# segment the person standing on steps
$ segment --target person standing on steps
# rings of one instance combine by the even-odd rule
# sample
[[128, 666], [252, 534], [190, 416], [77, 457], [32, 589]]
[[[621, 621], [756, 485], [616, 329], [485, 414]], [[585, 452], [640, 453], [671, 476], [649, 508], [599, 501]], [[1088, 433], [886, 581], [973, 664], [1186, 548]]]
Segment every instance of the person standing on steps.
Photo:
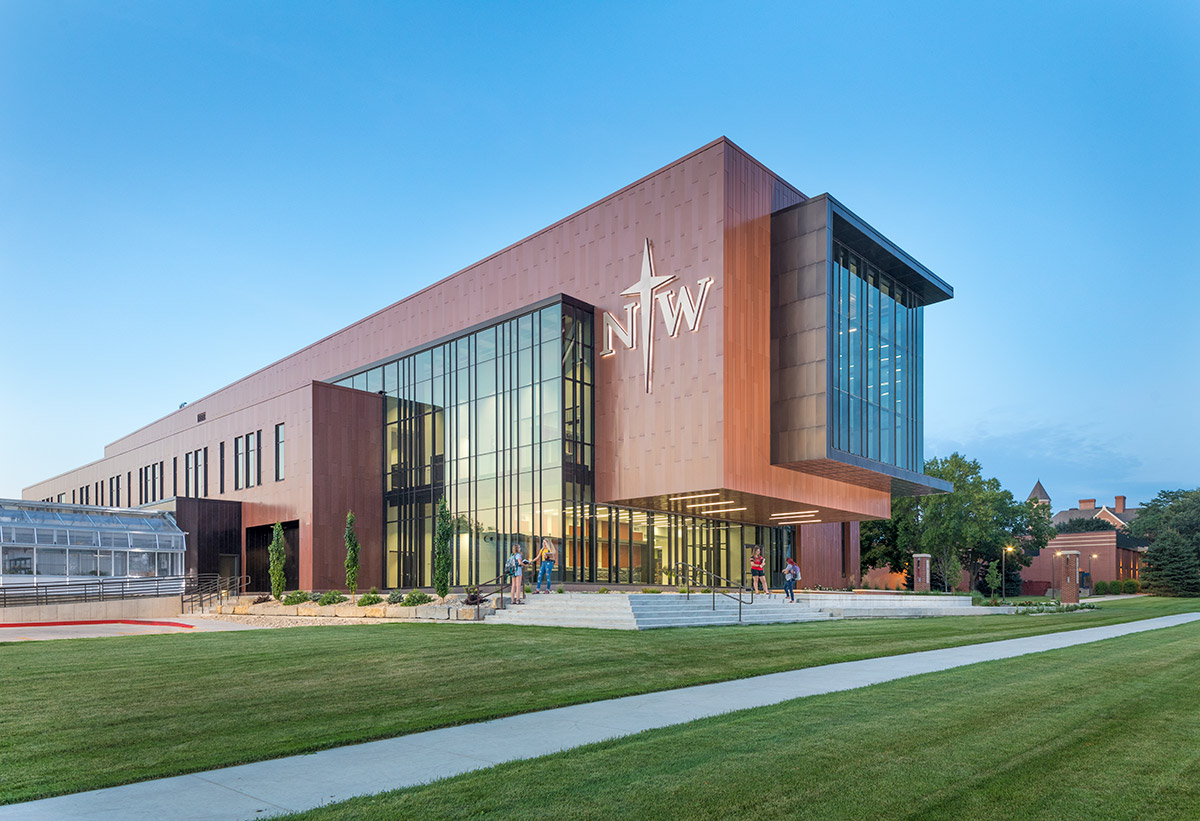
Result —
[[549, 538], [543, 538], [537, 557], [539, 564], [539, 570], [537, 580], [533, 591], [534, 595], [540, 593], [543, 580], [545, 581], [545, 593], [550, 594], [550, 585], [553, 569], [557, 560], [557, 548], [553, 539]]
[[788, 601], [795, 603], [794, 592], [796, 581], [801, 578], [800, 566], [789, 555], [786, 560], [786, 564], [783, 572], [784, 584], [784, 591]]
[[505, 564], [505, 573], [512, 578], [511, 598], [513, 603], [518, 604], [523, 603], [524, 594], [523, 585], [523, 571], [528, 562], [523, 558], [519, 543], [512, 546], [512, 551]]
[[752, 593], [759, 589], [765, 595], [770, 593], [765, 584], [765, 559], [761, 547], [755, 547], [752, 556], [750, 563], [751, 567], [751, 585]]

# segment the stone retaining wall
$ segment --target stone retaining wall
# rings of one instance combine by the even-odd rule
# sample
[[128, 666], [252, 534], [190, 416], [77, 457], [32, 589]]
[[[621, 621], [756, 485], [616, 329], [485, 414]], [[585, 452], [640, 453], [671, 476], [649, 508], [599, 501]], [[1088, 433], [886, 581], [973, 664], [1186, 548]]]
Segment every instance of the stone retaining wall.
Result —
[[[314, 601], [298, 605], [283, 605], [277, 602], [260, 604], [237, 602], [221, 605], [215, 608], [216, 614], [231, 615], [295, 616], [318, 619], [325, 617], [370, 619], [374, 618], [405, 619], [432, 621], [476, 621], [476, 608], [459, 603], [429, 604], [413, 607], [381, 603], [362, 607], [348, 601], [337, 605], [318, 606]], [[479, 620], [494, 613], [494, 607], [489, 604], [479, 606]]]

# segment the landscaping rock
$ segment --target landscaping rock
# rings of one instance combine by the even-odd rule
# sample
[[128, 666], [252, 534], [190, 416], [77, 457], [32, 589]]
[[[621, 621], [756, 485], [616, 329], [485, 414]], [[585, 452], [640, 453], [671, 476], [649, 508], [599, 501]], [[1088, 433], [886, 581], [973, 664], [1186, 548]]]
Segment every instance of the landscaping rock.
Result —
[[309, 602], [297, 606], [296, 612], [298, 616], [314, 617], [319, 615], [321, 608], [314, 602]]
[[451, 608], [444, 605], [431, 605], [422, 606], [415, 608], [417, 617], [422, 619], [441, 620], [449, 620], [450, 616]]
[[417, 608], [398, 605], [386, 605], [386, 616], [390, 618], [412, 619], [416, 617], [416, 612]]
[[362, 612], [364, 608], [360, 608], [355, 604], [350, 602], [346, 602], [341, 604], [331, 606], [334, 616], [341, 618], [362, 618], [364, 614]]
[[370, 605], [357, 608], [362, 612], [362, 616], [368, 618], [383, 618], [387, 616], [388, 606], [381, 604], [377, 605]]

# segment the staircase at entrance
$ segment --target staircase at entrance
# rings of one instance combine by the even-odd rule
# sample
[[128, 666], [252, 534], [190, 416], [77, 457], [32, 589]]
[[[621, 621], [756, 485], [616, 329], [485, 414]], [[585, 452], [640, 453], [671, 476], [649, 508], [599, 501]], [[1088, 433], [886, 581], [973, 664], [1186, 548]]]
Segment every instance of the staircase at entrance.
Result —
[[565, 593], [557, 594], [526, 595], [524, 605], [510, 605], [485, 619], [487, 623], [636, 630], [671, 627], [782, 623], [821, 621], [837, 618], [904, 618], [949, 615], [989, 615], [1013, 612], [1009, 607], [973, 607], [970, 598], [954, 596], [925, 596], [872, 594], [798, 593], [794, 604], [786, 601], [781, 593], [755, 597], [752, 605], [747, 594], [742, 602], [740, 623], [738, 600], [717, 594], [715, 604], [710, 594], [694, 594], [690, 597], [673, 593], [651, 594], [629, 593]]

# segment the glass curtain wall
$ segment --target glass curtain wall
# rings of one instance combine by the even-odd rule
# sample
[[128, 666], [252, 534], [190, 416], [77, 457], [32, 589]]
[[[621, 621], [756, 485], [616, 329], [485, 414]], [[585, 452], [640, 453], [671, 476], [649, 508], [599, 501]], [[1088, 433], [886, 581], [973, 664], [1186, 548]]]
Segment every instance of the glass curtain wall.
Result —
[[831, 292], [836, 330], [832, 336], [833, 388], [831, 399], [831, 432], [835, 449], [915, 472], [923, 470], [923, 435], [921, 421], [922, 344], [922, 309], [911, 291], [835, 240]]
[[386, 532], [385, 585], [390, 588], [429, 587], [432, 583], [433, 533], [438, 500], [445, 494], [454, 522], [451, 585], [484, 583], [502, 574], [504, 558], [516, 544], [529, 556], [544, 536], [562, 540], [553, 583], [636, 584], [674, 584], [678, 561], [688, 562], [737, 583], [748, 583], [748, 549], [761, 544], [775, 569], [791, 545], [789, 528], [754, 527], [681, 515], [594, 504], [594, 443], [593, 308], [564, 300], [342, 379], [336, 384], [385, 395], [384, 491]]
[[[437, 503], [444, 495], [454, 519], [452, 585], [478, 584], [501, 575], [505, 557], [516, 543], [527, 555], [544, 536], [562, 539], [564, 508], [574, 509], [593, 500], [592, 309], [561, 301], [341, 380], [338, 384], [385, 394], [385, 455], [386, 585], [394, 589], [432, 585], [433, 537]], [[581, 544], [564, 542], [558, 575], [587, 565]]]
[[645, 584], [668, 585], [681, 583], [679, 563], [683, 562], [698, 569], [697, 582], [706, 579], [718, 586], [749, 583], [749, 555], [755, 546], [762, 546], [772, 572], [781, 572], [785, 557], [792, 554], [792, 528], [745, 525], [672, 513], [642, 510], [609, 505], [593, 505], [569, 516], [589, 544], [588, 554], [596, 558], [587, 572], [568, 577], [569, 581], [611, 584]]

